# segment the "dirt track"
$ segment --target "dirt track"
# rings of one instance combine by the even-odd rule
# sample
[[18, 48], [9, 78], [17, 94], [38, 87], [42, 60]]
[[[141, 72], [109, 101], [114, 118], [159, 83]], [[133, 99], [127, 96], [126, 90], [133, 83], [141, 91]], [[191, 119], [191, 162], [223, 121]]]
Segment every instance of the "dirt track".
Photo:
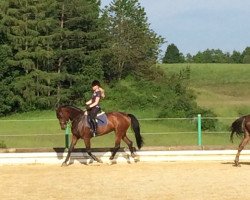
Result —
[[58, 165], [34, 165], [0, 166], [0, 195], [1, 199], [14, 200], [64, 200], [68, 199], [81, 200], [95, 199], [110, 200], [116, 199], [167, 200], [225, 200], [250, 199], [250, 165], [244, 163], [241, 168], [232, 167], [232, 163], [210, 162], [181, 162], [171, 163], [152, 163], [121, 164], [109, 165], [106, 164], [85, 166], [87, 165], [76, 164], [66, 167], [61, 167]]

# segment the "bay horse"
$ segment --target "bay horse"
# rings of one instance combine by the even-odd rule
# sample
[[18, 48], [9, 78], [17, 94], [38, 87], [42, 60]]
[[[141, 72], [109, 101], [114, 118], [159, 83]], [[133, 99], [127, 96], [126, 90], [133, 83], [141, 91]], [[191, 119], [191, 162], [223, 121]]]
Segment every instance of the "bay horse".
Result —
[[238, 151], [235, 158], [234, 162], [236, 167], [240, 166], [239, 161], [239, 157], [241, 152], [247, 144], [249, 142], [250, 136], [250, 115], [246, 115], [239, 118], [234, 121], [231, 126], [231, 133], [230, 138], [232, 143], [233, 141], [233, 136], [235, 132], [237, 136], [243, 135], [244, 133], [244, 136], [240, 144], [239, 143]]
[[[90, 129], [87, 125], [87, 116], [84, 111], [74, 106], [66, 105], [64, 106], [59, 106], [56, 110], [56, 115], [59, 121], [62, 130], [66, 129], [68, 122], [71, 122], [71, 126], [72, 138], [70, 146], [68, 150], [68, 153], [65, 160], [62, 164], [62, 166], [66, 166], [72, 152], [77, 142], [80, 138], [84, 140], [86, 151], [90, 157], [94, 160], [98, 162], [103, 162], [91, 153], [91, 143], [90, 141], [93, 136]], [[115, 132], [115, 145], [112, 153], [109, 159], [112, 160], [115, 156], [120, 147], [121, 140], [123, 140], [128, 146], [132, 156], [134, 159], [135, 155], [132, 141], [128, 138], [126, 134], [130, 125], [135, 135], [137, 145], [139, 149], [143, 146], [144, 141], [140, 133], [140, 126], [139, 122], [135, 116], [131, 114], [127, 114], [122, 112], [110, 112], [106, 113], [107, 117], [107, 125], [102, 126], [98, 126], [97, 130], [98, 136], [103, 136], [101, 135], [107, 134], [113, 131]]]

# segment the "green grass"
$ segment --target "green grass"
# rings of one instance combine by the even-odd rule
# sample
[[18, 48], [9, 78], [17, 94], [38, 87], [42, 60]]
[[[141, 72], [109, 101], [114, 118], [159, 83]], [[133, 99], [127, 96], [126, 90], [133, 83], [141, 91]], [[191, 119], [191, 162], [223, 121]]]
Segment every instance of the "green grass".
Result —
[[250, 106], [249, 101], [250, 97], [249, 88], [250, 81], [249, 77], [250, 71], [250, 64], [166, 64], [160, 66], [168, 73], [174, 73], [178, 72], [182, 69], [185, 69], [188, 65], [190, 68], [190, 79], [189, 86], [195, 93], [197, 97], [197, 103], [202, 107], [210, 109], [215, 112], [217, 116], [224, 117], [233, 117], [250, 113]]

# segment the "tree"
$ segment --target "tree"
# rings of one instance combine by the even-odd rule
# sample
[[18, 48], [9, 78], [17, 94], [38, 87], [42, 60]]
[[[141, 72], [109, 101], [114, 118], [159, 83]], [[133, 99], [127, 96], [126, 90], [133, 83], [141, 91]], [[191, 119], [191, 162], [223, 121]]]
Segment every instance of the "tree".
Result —
[[243, 63], [245, 64], [249, 64], [250, 62], [250, 55], [245, 55], [243, 59]]
[[15, 106], [16, 100], [11, 89], [10, 85], [12, 82], [12, 78], [11, 78], [14, 74], [15, 73], [11, 71], [9, 66], [6, 63], [7, 60], [10, 55], [11, 57], [11, 49], [6, 45], [0, 45], [0, 116], [2, 115], [10, 112], [13, 111]]
[[114, 79], [118, 80], [127, 75], [132, 73], [138, 76], [145, 76], [150, 70], [151, 66], [156, 63], [156, 61], [159, 51], [159, 46], [163, 41], [161, 37], [157, 36], [155, 32], [150, 29], [149, 25], [144, 8], [142, 8], [138, 0], [113, 0], [109, 6], [104, 11], [103, 17], [107, 19], [106, 28], [108, 35], [109, 44], [107, 44], [107, 54], [106, 59], [109, 58], [104, 66], [105, 77], [109, 80]]
[[184, 58], [182, 53], [179, 52], [179, 50], [176, 45], [172, 44], [168, 45], [168, 46], [166, 50], [165, 55], [163, 58], [163, 63], [177, 63], [184, 62]]
[[202, 63], [203, 61], [203, 57], [202, 52], [198, 51], [198, 53], [197, 54], [193, 56], [194, 63]]
[[186, 57], [185, 61], [189, 63], [191, 63], [195, 60], [193, 60], [193, 57], [189, 52], [186, 56]]
[[[97, 0], [63, 0], [59, 2], [59, 12], [60, 26], [56, 33], [59, 36], [56, 41], [56, 48], [55, 46], [57, 65], [57, 73], [63, 74], [64, 79], [59, 82], [57, 87], [58, 93], [58, 102], [67, 102], [75, 99], [77, 100], [82, 98], [84, 93], [89, 90], [88, 86], [92, 79], [97, 78], [103, 78], [103, 73], [99, 55], [102, 48], [102, 42], [103, 44], [102, 35], [103, 31], [102, 30], [99, 17], [99, 7], [100, 2]], [[62, 85], [64, 90], [61, 91]]]
[[200, 52], [200, 51], [194, 56], [193, 57], [194, 62], [197, 63], [230, 63], [230, 54], [228, 53], [224, 53], [219, 49], [207, 49], [203, 52]]
[[18, 102], [16, 104], [19, 110], [51, 108], [57, 103], [67, 102], [82, 99], [84, 91], [88, 90], [87, 85], [93, 77], [102, 77], [102, 70], [99, 55], [102, 41], [99, 35], [99, 1], [95, 0], [46, 0], [42, 1], [24, 0], [17, 1], [13, 0], [5, 0], [0, 3], [1, 10], [0, 21], [0, 42], [9, 47], [11, 52], [5, 62], [8, 68], [9, 74], [5, 74], [5, 79], [10, 81], [10, 89]]
[[231, 54], [231, 59], [233, 63], [242, 63], [242, 57], [241, 53], [237, 51], [233, 51], [232, 56]]
[[250, 63], [250, 47], [246, 47], [242, 54], [243, 59], [242, 62], [245, 63]]

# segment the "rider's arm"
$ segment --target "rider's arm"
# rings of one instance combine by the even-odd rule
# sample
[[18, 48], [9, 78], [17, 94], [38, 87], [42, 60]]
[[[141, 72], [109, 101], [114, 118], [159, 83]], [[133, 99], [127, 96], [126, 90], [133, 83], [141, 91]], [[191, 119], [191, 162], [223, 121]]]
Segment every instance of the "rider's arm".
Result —
[[98, 105], [99, 101], [100, 101], [100, 97], [96, 97], [95, 100], [96, 101], [90, 104], [89, 105], [90, 109], [91, 108], [95, 106]]
[[91, 99], [84, 104], [89, 105], [92, 103], [92, 99]]

